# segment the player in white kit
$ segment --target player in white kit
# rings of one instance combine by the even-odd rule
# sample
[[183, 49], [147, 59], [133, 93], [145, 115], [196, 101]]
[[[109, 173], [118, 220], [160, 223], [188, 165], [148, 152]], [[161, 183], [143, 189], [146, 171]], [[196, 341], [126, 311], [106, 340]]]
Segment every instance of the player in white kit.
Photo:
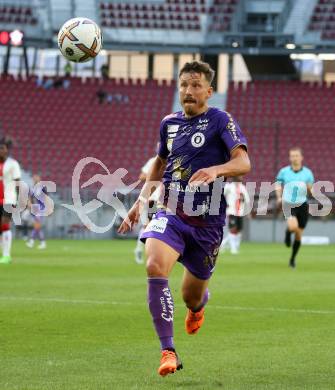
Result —
[[10, 264], [11, 258], [12, 232], [10, 228], [11, 218], [11, 214], [8, 208], [17, 204], [18, 194], [18, 182], [21, 178], [21, 170], [18, 162], [9, 156], [9, 152], [12, 145], [11, 139], [3, 138], [0, 141], [0, 228], [2, 239], [2, 256], [0, 259], [0, 264]]
[[243, 225], [243, 218], [247, 206], [250, 202], [250, 198], [246, 188], [242, 181], [242, 177], [236, 176], [232, 182], [226, 183], [224, 190], [224, 194], [226, 199], [227, 205], [227, 214], [229, 231], [228, 235], [222, 242], [221, 246], [221, 250], [225, 249], [229, 246], [232, 254], [237, 254], [240, 248]]

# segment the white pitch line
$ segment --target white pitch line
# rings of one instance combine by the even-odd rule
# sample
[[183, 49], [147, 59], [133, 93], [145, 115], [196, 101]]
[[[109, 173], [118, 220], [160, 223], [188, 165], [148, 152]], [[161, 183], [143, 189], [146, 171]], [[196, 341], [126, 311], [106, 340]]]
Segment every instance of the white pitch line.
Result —
[[22, 301], [43, 302], [65, 303], [72, 304], [82, 304], [103, 305], [133, 305], [136, 303], [126, 302], [107, 301], [99, 300], [79, 300], [75, 299], [53, 298], [49, 298], [27, 297], [0, 297], [0, 300], [6, 301], [7, 300]]
[[[70, 299], [58, 298], [21, 297], [4, 297], [0, 297], [0, 301], [19, 301], [42, 302], [67, 303], [68, 304], [80, 304], [103, 305], [116, 305], [120, 306], [125, 305], [137, 306], [140, 304], [136, 302], [106, 301], [102, 300], [86, 300]], [[296, 309], [265, 307], [266, 308], [248, 307], [235, 306], [223, 305], [213, 305], [209, 304], [209, 308], [213, 309], [237, 311], [265, 312], [282, 312], [286, 313], [307, 314], [314, 314], [335, 315], [335, 310], [326, 310], [304, 309]], [[174, 306], [181, 307], [185, 307], [181, 303]], [[140, 303], [141, 305], [145, 303]]]
[[268, 307], [262, 308], [250, 307], [230, 306], [210, 305], [211, 308], [228, 310], [241, 311], [259, 311], [280, 312], [296, 313], [309, 314], [330, 314], [335, 315], [335, 309], [334, 311], [330, 310], [326, 310], [304, 309], [298, 309], [278, 308], [274, 308]]

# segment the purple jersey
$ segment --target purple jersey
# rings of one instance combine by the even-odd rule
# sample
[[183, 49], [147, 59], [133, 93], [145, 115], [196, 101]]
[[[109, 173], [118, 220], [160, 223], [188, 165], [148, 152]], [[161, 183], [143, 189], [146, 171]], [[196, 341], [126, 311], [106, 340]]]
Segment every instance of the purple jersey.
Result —
[[[163, 119], [160, 128], [160, 147], [158, 153], [160, 157], [167, 160], [167, 166], [163, 176], [163, 182], [165, 190], [163, 206], [170, 209], [169, 204], [176, 203], [176, 213], [188, 223], [197, 226], [213, 226], [224, 225], [225, 219], [226, 204], [222, 187], [219, 192], [219, 199], [215, 201], [219, 207], [211, 208], [211, 203], [218, 194], [217, 187], [213, 190], [213, 183], [208, 186], [205, 192], [199, 188], [193, 189], [188, 185], [188, 181], [195, 172], [200, 169], [223, 164], [229, 161], [231, 151], [240, 145], [247, 146], [246, 139], [236, 122], [230, 114], [216, 108], [210, 108], [204, 113], [192, 118], [186, 118], [183, 112], [179, 112], [169, 115]], [[188, 212], [198, 210], [196, 213]], [[201, 209], [201, 214], [197, 213]]]

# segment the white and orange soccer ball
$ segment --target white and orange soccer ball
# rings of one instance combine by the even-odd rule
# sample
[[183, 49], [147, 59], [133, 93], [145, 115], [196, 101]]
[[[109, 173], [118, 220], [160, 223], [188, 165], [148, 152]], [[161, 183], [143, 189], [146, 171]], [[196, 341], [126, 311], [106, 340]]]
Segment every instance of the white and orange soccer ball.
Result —
[[61, 28], [58, 35], [58, 46], [63, 56], [67, 59], [74, 62], [86, 62], [91, 60], [98, 55], [102, 46], [102, 34], [98, 25], [93, 21], [87, 18], [80, 17], [68, 20]]

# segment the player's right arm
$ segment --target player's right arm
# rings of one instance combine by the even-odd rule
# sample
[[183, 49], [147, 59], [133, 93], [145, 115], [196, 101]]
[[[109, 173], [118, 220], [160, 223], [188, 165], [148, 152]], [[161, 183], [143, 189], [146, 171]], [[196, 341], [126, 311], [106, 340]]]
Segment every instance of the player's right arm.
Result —
[[281, 183], [277, 182], [276, 181], [275, 187], [277, 203], [280, 204], [282, 203], [282, 197], [283, 189]]
[[125, 233], [133, 228], [134, 225], [138, 223], [141, 214], [144, 208], [149, 201], [150, 195], [154, 192], [155, 188], [153, 185], [153, 183], [161, 182], [166, 166], [167, 158], [169, 151], [167, 148], [167, 134], [166, 130], [165, 121], [163, 120], [160, 127], [160, 141], [158, 153], [147, 175], [146, 180], [143, 186], [138, 198], [128, 213], [127, 217], [123, 221], [118, 229], [118, 233]]
[[127, 216], [123, 221], [118, 229], [118, 233], [125, 233], [133, 228], [133, 226], [139, 222], [139, 219], [144, 207], [146, 206], [149, 201], [150, 196], [156, 188], [153, 184], [161, 181], [164, 172], [166, 167], [166, 160], [161, 157], [157, 155], [147, 176], [139, 196], [130, 210]]
[[313, 196], [312, 188], [315, 181], [313, 173], [311, 170], [307, 170], [309, 171], [308, 178], [306, 182], [306, 184], [308, 196]]
[[139, 176], [139, 180], [142, 182], [144, 182], [146, 179], [147, 175], [145, 173], [141, 172]]
[[142, 167], [141, 172], [139, 176], [139, 180], [142, 182], [145, 182], [148, 174], [150, 170], [152, 163], [153, 158], [151, 158], [145, 163], [146, 164]]

